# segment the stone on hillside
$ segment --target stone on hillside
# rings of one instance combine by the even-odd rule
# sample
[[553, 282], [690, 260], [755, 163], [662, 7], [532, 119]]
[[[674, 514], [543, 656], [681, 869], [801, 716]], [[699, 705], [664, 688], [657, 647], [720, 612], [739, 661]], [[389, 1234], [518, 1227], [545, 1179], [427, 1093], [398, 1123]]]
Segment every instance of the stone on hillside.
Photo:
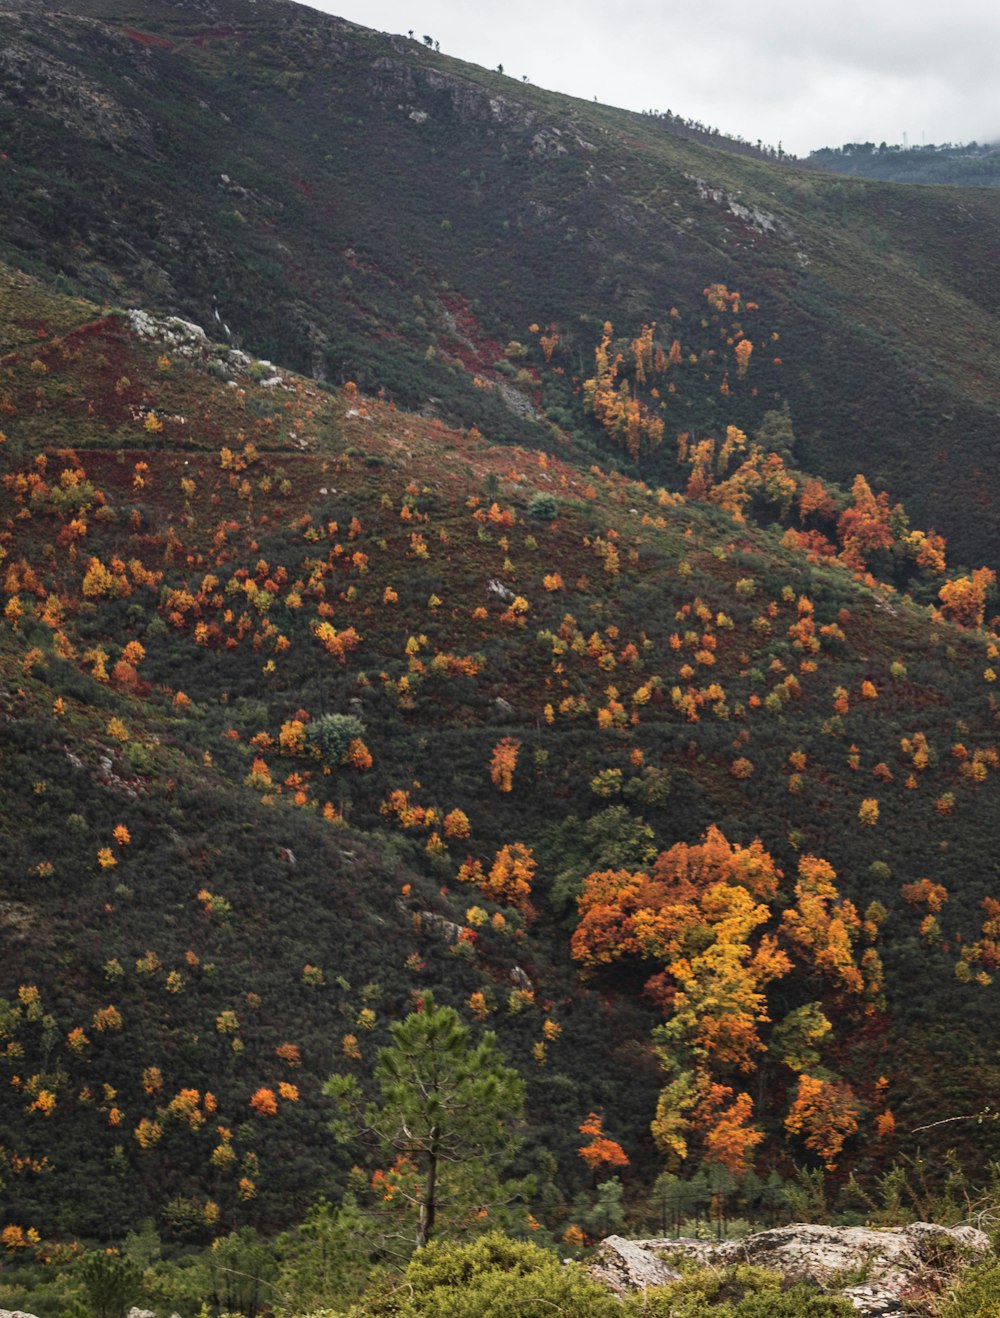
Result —
[[494, 578], [487, 582], [487, 593], [505, 604], [511, 604], [517, 596], [502, 582], [498, 579]]
[[463, 926], [447, 919], [438, 913], [426, 910], [419, 913], [423, 926], [426, 930], [440, 934], [448, 944], [457, 944], [460, 940], [463, 930]]
[[140, 309], [131, 309], [126, 313], [132, 331], [140, 338], [157, 340], [183, 355], [198, 353], [209, 346], [206, 334], [200, 326], [177, 317], [156, 315]]

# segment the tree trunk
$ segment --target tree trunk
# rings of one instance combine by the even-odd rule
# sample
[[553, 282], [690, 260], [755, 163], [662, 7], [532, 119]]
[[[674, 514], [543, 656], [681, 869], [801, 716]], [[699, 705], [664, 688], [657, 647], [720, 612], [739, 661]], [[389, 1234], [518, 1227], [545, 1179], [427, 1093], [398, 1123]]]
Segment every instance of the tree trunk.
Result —
[[420, 1249], [428, 1242], [434, 1228], [436, 1211], [436, 1187], [438, 1163], [436, 1148], [436, 1130], [432, 1134], [432, 1143], [428, 1153], [427, 1179], [423, 1198], [420, 1205], [415, 1248]]

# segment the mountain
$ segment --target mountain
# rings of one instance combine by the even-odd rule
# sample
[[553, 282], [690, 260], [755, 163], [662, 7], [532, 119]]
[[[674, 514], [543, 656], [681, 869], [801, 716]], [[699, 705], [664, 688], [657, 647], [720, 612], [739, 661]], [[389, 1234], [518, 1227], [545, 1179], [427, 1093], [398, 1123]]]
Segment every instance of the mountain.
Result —
[[995, 1083], [996, 813], [996, 634], [986, 626], [995, 578], [993, 194], [836, 181], [676, 138], [642, 117], [565, 99], [277, 0], [115, 4], [88, 0], [69, 13], [0, 4], [0, 350], [3, 624], [0, 640], [3, 1187], [12, 1227], [111, 1243], [144, 1217], [183, 1241], [295, 1221], [319, 1192], [339, 1196], [359, 1155], [328, 1136], [323, 1080], [340, 1069], [366, 1080], [390, 1027], [432, 988], [478, 1031], [488, 1026], [529, 1085], [522, 1171], [535, 1173], [543, 1228], [561, 1235], [592, 1209], [594, 1175], [578, 1150], [595, 1117], [628, 1155], [627, 1196], [638, 1217], [658, 1170], [715, 1167], [873, 1183], [898, 1159], [951, 1145], [970, 1177], [996, 1151], [992, 1124], [916, 1130], [986, 1106]]
[[[904, 501], [917, 522], [946, 534], [961, 561], [998, 553], [992, 454], [998, 381], [996, 234], [1000, 200], [991, 191], [895, 189], [824, 177], [704, 147], [672, 134], [655, 120], [552, 94], [448, 58], [411, 39], [382, 35], [289, 3], [124, 4], [86, 0], [63, 14], [42, 3], [1, 6], [3, 69], [2, 255], [20, 266], [57, 275], [65, 288], [102, 301], [163, 307], [207, 326], [219, 315], [238, 344], [314, 376], [386, 393], [409, 407], [434, 406], [451, 421], [504, 430], [525, 443], [539, 440], [530, 416], [512, 418], [495, 390], [475, 390], [474, 376], [495, 365], [496, 341], [522, 340], [530, 323], [558, 325], [575, 376], [586, 376], [605, 319], [629, 337], [677, 307], [686, 326], [702, 317], [702, 288], [718, 280], [760, 305], [763, 320], [782, 335], [780, 378], [762, 380], [758, 398], [727, 419], [751, 430], [775, 391], [792, 400], [801, 460], [821, 476], [847, 483], [860, 469]], [[704, 430], [723, 419], [714, 397], [668, 410], [670, 430]], [[664, 480], [673, 465], [665, 456], [648, 474]]]

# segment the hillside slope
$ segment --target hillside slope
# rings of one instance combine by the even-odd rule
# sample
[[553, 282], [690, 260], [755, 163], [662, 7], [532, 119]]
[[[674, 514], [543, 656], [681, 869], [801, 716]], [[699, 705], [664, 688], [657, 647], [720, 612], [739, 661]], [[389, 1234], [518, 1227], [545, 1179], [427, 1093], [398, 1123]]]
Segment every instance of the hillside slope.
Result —
[[[636, 1197], [665, 1163], [689, 1175], [704, 1159], [790, 1178], [796, 1163], [871, 1174], [922, 1143], [912, 1128], [985, 1102], [995, 1085], [996, 866], [989, 860], [997, 802], [995, 637], [951, 622], [716, 507], [544, 452], [509, 446], [348, 389], [338, 392], [210, 342], [193, 326], [71, 302], [24, 274], [0, 269], [0, 455], [4, 501], [0, 834], [6, 955], [0, 964], [5, 1194], [10, 1220], [42, 1234], [115, 1239], [144, 1215], [181, 1239], [294, 1220], [317, 1191], [340, 1193], [352, 1159], [326, 1136], [321, 1083], [336, 1068], [366, 1076], [389, 1027], [430, 986], [478, 1029], [489, 1023], [529, 1083], [526, 1169], [539, 1173], [538, 1216], [562, 1232], [591, 1186], [577, 1131], [592, 1110], [626, 1149]], [[996, 1140], [991, 1126], [946, 1133], [979, 1166]]]
[[[905, 502], [915, 520], [946, 534], [959, 561], [996, 561], [1000, 548], [993, 450], [1000, 366], [996, 242], [1000, 197], [988, 190], [907, 188], [830, 178], [729, 154], [673, 136], [651, 119], [554, 95], [452, 59], [405, 38], [385, 36], [280, 0], [160, 3], [84, 0], [63, 14], [42, 3], [5, 0], [0, 6], [1, 253], [16, 264], [60, 276], [62, 287], [110, 304], [134, 303], [186, 315], [255, 352], [321, 379], [344, 382], [517, 443], [548, 443], [547, 410], [561, 417], [617, 461], [580, 408], [579, 383], [589, 375], [605, 319], [628, 338], [675, 312], [682, 337], [699, 331], [703, 288], [718, 281], [762, 307], [757, 360], [738, 408], [719, 398], [718, 381], [682, 399], [661, 399], [668, 443], [643, 462], [643, 474], [659, 483], [675, 482], [671, 444], [680, 431], [699, 437], [730, 421], [751, 432], [777, 397], [791, 402], [802, 466], [844, 484], [860, 470]], [[566, 356], [563, 377], [527, 400], [508, 387], [503, 346], [524, 339], [530, 323], [557, 327]], [[780, 327], [780, 369], [763, 370], [765, 350]]]

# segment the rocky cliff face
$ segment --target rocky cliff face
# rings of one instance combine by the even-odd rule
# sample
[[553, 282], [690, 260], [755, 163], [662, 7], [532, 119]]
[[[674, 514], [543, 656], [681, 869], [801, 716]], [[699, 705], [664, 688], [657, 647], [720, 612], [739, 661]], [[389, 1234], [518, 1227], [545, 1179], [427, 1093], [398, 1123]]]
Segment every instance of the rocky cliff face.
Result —
[[983, 1232], [968, 1226], [946, 1228], [930, 1223], [915, 1223], [901, 1228], [883, 1229], [793, 1224], [736, 1240], [719, 1242], [684, 1239], [629, 1241], [612, 1235], [603, 1241], [591, 1273], [618, 1295], [666, 1283], [681, 1276], [671, 1265], [688, 1258], [707, 1268], [745, 1263], [777, 1272], [794, 1282], [805, 1281], [826, 1292], [848, 1298], [862, 1318], [908, 1318], [936, 1313], [935, 1301], [969, 1265], [989, 1253], [989, 1241]]
[[[21, 112], [35, 112], [55, 121], [63, 128], [118, 152], [127, 148], [151, 156], [157, 153], [149, 120], [136, 106], [129, 106], [110, 90], [105, 80], [88, 75], [71, 61], [88, 50], [102, 59], [116, 62], [126, 82], [134, 88], [149, 77], [143, 49], [114, 26], [93, 19], [63, 15], [51, 20], [38, 13], [7, 12], [3, 13], [3, 43], [0, 49], [0, 104]], [[64, 46], [69, 59], [53, 53]]]

